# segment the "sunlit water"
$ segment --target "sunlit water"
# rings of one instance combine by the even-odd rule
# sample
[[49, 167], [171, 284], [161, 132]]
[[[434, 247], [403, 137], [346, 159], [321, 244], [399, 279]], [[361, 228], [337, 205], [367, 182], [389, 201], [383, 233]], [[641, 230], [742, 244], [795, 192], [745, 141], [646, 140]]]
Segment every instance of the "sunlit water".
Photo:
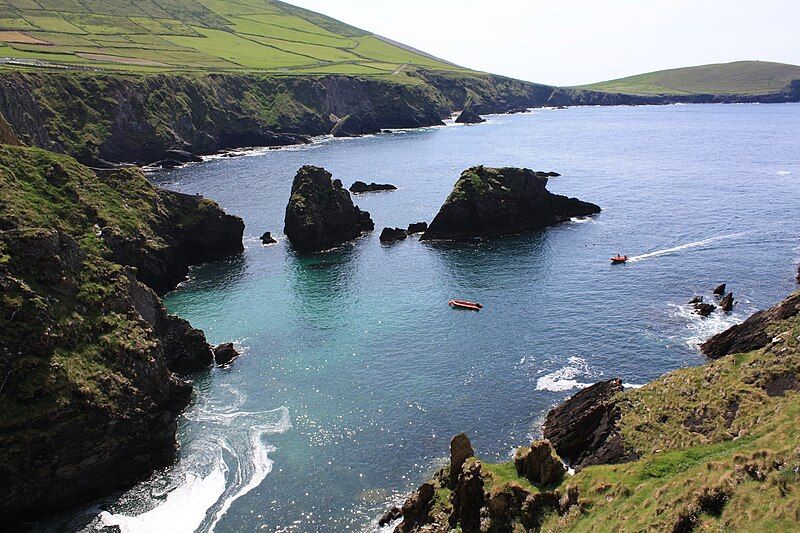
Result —
[[[586, 384], [617, 376], [632, 387], [679, 367], [702, 363], [695, 344], [787, 294], [794, 286], [794, 264], [800, 255], [800, 105], [711, 105], [625, 108], [584, 108], [495, 117], [482, 126], [436, 128], [349, 140], [327, 140], [312, 146], [208, 162], [152, 177], [162, 186], [210, 197], [247, 222], [243, 256], [192, 270], [191, 280], [165, 300], [168, 308], [204, 330], [212, 343], [235, 341], [245, 353], [232, 367], [195, 376], [196, 400], [181, 420], [181, 454], [177, 465], [104, 507], [103, 522], [130, 531], [315, 531], [372, 530], [381, 511], [424, 480], [446, 456], [450, 436], [465, 430], [482, 457], [498, 461], [536, 434], [547, 409]], [[408, 241], [381, 246], [379, 229], [432, 219], [462, 169], [478, 164], [522, 166], [564, 174], [550, 182], [550, 190], [600, 204], [605, 211], [590, 221], [577, 221], [534, 233], [477, 243], [439, 244]], [[355, 197], [358, 205], [371, 212], [379, 230], [337, 251], [312, 257], [297, 257], [285, 240], [266, 248], [256, 239], [266, 230], [282, 236], [283, 217], [293, 175], [303, 163], [324, 166], [347, 185], [356, 180], [394, 183], [399, 191]], [[695, 294], [707, 295], [720, 282], [727, 282], [740, 303], [731, 316], [696, 317], [685, 303]], [[478, 300], [486, 307], [479, 313], [452, 311], [446, 304], [453, 297]], [[608, 257], [619, 252], [633, 257], [628, 265], [612, 266]]]

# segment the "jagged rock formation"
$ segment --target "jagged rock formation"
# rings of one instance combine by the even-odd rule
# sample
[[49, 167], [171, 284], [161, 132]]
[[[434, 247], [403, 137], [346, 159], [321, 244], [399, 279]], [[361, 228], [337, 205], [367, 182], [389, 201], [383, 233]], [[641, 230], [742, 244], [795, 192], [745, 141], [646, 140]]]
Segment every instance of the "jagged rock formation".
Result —
[[454, 240], [478, 237], [489, 237], [517, 233], [540, 228], [566, 221], [573, 217], [593, 215], [601, 211], [599, 206], [572, 198], [553, 194], [546, 189], [549, 173], [537, 172], [528, 169], [510, 168], [491, 168], [479, 166], [465, 170], [455, 185], [453, 190], [423, 236], [422, 240]]
[[359, 237], [363, 232], [374, 230], [374, 225], [369, 214], [354, 205], [348, 191], [343, 188], [340, 180], [332, 180], [332, 175], [324, 169], [311, 166], [304, 166], [298, 172], [293, 182], [291, 194], [285, 217], [285, 233], [296, 250], [302, 253], [312, 253], [332, 248]]
[[621, 413], [616, 396], [624, 390], [620, 379], [612, 379], [592, 386], [582, 390], [559, 406], [549, 412], [543, 426], [543, 437], [551, 442], [558, 455], [568, 461], [575, 469], [598, 464], [611, 464], [629, 460], [632, 455], [623, 445], [617, 426]]
[[726, 313], [730, 313], [733, 309], [735, 302], [734, 298], [733, 293], [729, 293], [721, 298], [719, 306], [722, 311]]
[[355, 181], [351, 186], [349, 190], [355, 194], [360, 194], [369, 192], [373, 192], [392, 191], [397, 189], [397, 187], [393, 185], [389, 184], [380, 184], [374, 183], [367, 184], [361, 181]]
[[715, 305], [708, 303], [700, 302], [694, 304], [695, 313], [703, 317], [707, 317], [711, 315], [717, 308]]
[[486, 122], [486, 120], [479, 115], [472, 107], [468, 107], [462, 111], [456, 119], [455, 122], [459, 124], [477, 124]]
[[267, 245], [276, 244], [277, 240], [271, 235], [271, 232], [265, 232], [261, 237], [260, 239], [263, 245]]
[[769, 328], [774, 321], [785, 320], [800, 314], [800, 293], [796, 293], [790, 297], [769, 310], [761, 311], [756, 313], [741, 324], [735, 326], [713, 337], [701, 345], [702, 353], [710, 358], [715, 359], [734, 353], [743, 353], [767, 346], [773, 338], [773, 332]]
[[[147, 266], [156, 264], [167, 275], [211, 253], [205, 246], [223, 244], [217, 236], [231, 237], [224, 228], [216, 230], [204, 224], [227, 221], [217, 205], [204, 200], [175, 198], [152, 187], [138, 170], [122, 170], [100, 175], [70, 159], [37, 149], [4, 146], [0, 148], [0, 317], [0, 512], [4, 527], [12, 527], [16, 520], [52, 513], [127, 486], [175, 459], [176, 417], [189, 401], [191, 387], [173, 374], [209, 368], [214, 358], [202, 332], [192, 328], [185, 320], [168, 315], [156, 293], [138, 280], [159, 270]], [[193, 231], [208, 232], [207, 241], [198, 243]], [[117, 244], [139, 242], [139, 251]], [[178, 226], [162, 235], [161, 230], [171, 224]], [[169, 281], [154, 284], [163, 289]]]

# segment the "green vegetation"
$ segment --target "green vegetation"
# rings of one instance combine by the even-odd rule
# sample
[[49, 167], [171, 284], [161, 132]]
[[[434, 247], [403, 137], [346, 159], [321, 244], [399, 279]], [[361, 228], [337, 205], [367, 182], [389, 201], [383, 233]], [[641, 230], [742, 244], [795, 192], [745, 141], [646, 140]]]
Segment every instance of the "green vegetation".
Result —
[[354, 74], [390, 74], [406, 66], [422, 66], [435, 69], [460, 70], [455, 66], [417, 51], [396, 45], [370, 33], [321, 15], [275, 0], [164, 0], [160, 1], [106, 0], [0, 0], [0, 56], [24, 61], [39, 60], [47, 64], [76, 66], [107, 70], [146, 71], [172, 71], [176, 69], [196, 71], [331, 73]]
[[[568, 513], [547, 513], [541, 531], [796, 531], [800, 513], [800, 401], [800, 314], [788, 319], [774, 321], [768, 329], [774, 340], [765, 348], [742, 354], [734, 354], [702, 366], [675, 371], [640, 389], [623, 392], [619, 397], [622, 416], [619, 425], [625, 447], [639, 451], [641, 459], [625, 464], [587, 467], [573, 476], [566, 476], [558, 490], [563, 494], [577, 488], [579, 499]], [[496, 494], [516, 485], [534, 495], [539, 490], [518, 476], [512, 462], [493, 464], [483, 462], [482, 467], [487, 493]], [[450, 509], [446, 507], [439, 514], [446, 517]], [[443, 499], [437, 491], [437, 502]]]
[[714, 95], [761, 95], [782, 92], [795, 80], [800, 80], [800, 66], [770, 62], [752, 61], [741, 61], [723, 64], [715, 64], [666, 70], [638, 75], [604, 82], [581, 86], [582, 89], [624, 94], [673, 96], [707, 94]]

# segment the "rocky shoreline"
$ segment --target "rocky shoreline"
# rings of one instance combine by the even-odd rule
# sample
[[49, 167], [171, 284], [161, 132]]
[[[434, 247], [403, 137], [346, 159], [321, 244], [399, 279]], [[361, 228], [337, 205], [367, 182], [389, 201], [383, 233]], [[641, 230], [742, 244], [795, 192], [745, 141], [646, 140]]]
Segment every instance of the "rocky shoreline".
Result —
[[[204, 334], [182, 319], [168, 314], [156, 293], [173, 289], [185, 276], [189, 266], [242, 252], [243, 221], [226, 214], [212, 201], [155, 189], [138, 170], [94, 171], [67, 157], [36, 149], [5, 146], [0, 148], [0, 200], [4, 215], [0, 225], [0, 366], [4, 370], [0, 399], [0, 511], [3, 530], [18, 522], [67, 509], [135, 483], [156, 469], [170, 465], [176, 456], [176, 418], [189, 402], [193, 387], [178, 376], [211, 367], [215, 358]], [[23, 187], [27, 195], [12, 194]]]
[[[544, 440], [518, 449], [510, 463], [516, 471], [510, 475], [506, 466], [479, 461], [465, 434], [453, 438], [450, 464], [435, 473], [431, 479], [410, 495], [403, 505], [387, 511], [378, 521], [381, 526], [393, 526], [396, 533], [445, 532], [458, 528], [465, 533], [569, 530], [577, 525], [632, 528], [646, 526], [661, 530], [693, 532], [707, 517], [740, 527], [757, 516], [766, 515], [769, 522], [794, 519], [780, 514], [773, 515], [760, 504], [743, 505], [740, 497], [767, 491], [771, 483], [783, 483], [767, 500], [784, 498], [797, 487], [798, 452], [795, 441], [784, 433], [794, 431], [793, 403], [800, 388], [800, 291], [779, 304], [708, 340], [701, 349], [711, 360], [707, 365], [675, 371], [638, 390], [625, 391], [619, 379], [606, 380], [582, 390], [549, 412], [542, 426]], [[670, 496], [643, 501], [635, 492], [644, 490]], [[575, 473], [565, 476], [562, 461]], [[708, 446], [714, 442], [717, 450], [709, 457]], [[727, 505], [735, 509], [725, 522]], [[754, 511], [742, 514], [742, 505]], [[591, 474], [583, 471], [592, 465]]]
[[481, 73], [450, 74], [418, 68], [405, 72], [409, 79], [334, 75], [310, 76], [285, 76], [217, 74], [197, 75], [102, 74], [87, 72], [64, 72], [48, 73], [12, 71], [0, 73], [0, 136], [7, 142], [18, 142], [73, 156], [86, 165], [101, 167], [129, 163], [170, 168], [197, 160], [198, 156], [249, 147], [277, 147], [309, 143], [312, 137], [321, 135], [352, 136], [375, 133], [387, 129], [417, 128], [439, 125], [454, 112], [468, 109], [470, 122], [479, 122], [479, 115], [518, 112], [529, 108], [586, 105], [653, 105], [691, 103], [800, 102], [800, 81], [775, 94], [730, 96], [708, 95], [646, 96], [607, 93], [537, 84]]

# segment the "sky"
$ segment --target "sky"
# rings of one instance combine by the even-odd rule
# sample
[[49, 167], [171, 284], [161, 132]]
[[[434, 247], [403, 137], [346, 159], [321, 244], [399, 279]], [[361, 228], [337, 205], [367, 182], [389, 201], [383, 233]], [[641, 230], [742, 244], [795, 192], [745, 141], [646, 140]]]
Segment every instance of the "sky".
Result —
[[326, 14], [355, 26], [404, 43], [463, 66], [531, 81], [560, 85], [577, 85], [669, 68], [750, 59], [800, 64], [800, 0], [441, 0], [287, 0], [293, 4]]

